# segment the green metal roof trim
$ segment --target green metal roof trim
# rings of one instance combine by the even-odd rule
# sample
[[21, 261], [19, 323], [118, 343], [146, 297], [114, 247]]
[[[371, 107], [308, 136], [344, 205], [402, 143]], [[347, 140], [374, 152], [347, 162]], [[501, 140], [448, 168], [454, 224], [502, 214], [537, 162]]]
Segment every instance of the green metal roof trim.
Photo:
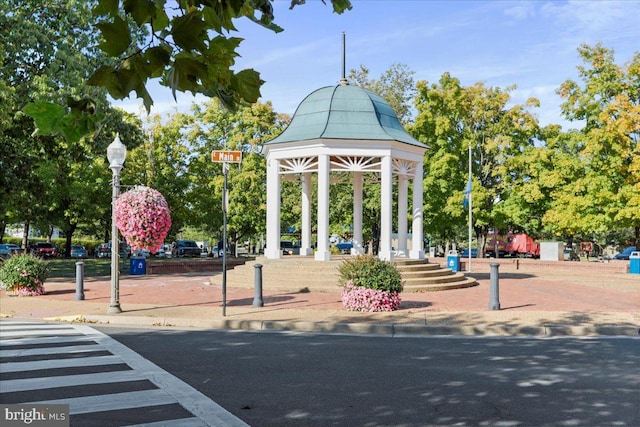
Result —
[[320, 88], [309, 95], [300, 103], [288, 127], [277, 137], [265, 144], [272, 144], [320, 139], [381, 140], [393, 140], [424, 148], [428, 148], [408, 134], [399, 121], [391, 106], [381, 96], [360, 87], [339, 85]]

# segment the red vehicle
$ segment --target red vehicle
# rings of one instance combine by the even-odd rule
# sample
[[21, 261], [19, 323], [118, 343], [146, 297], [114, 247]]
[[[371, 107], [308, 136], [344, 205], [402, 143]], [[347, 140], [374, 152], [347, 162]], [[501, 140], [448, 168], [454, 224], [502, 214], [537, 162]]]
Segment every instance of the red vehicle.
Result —
[[51, 243], [45, 242], [36, 242], [31, 248], [31, 253], [36, 256], [43, 258], [52, 258], [57, 256], [57, 250], [55, 246]]
[[512, 256], [525, 257], [538, 258], [540, 255], [540, 246], [531, 237], [524, 233], [510, 235], [506, 247], [506, 252]]
[[507, 237], [501, 235], [497, 232], [493, 231], [487, 234], [487, 241], [484, 248], [484, 257], [496, 257], [496, 251], [500, 257], [504, 257], [506, 255], [507, 239], [511, 237], [511, 233], [508, 234]]

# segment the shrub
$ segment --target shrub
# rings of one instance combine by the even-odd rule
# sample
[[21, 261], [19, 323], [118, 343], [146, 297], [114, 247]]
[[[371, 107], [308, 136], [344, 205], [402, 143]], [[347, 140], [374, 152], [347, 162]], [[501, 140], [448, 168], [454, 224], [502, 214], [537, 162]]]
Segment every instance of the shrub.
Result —
[[380, 290], [369, 289], [361, 286], [354, 286], [353, 282], [350, 280], [346, 282], [342, 291], [342, 304], [345, 309], [351, 311], [375, 312], [386, 311], [393, 311], [399, 308], [401, 301], [398, 292], [391, 292]]
[[9, 292], [15, 292], [19, 295], [23, 296], [38, 295], [45, 294], [44, 283], [49, 274], [49, 267], [44, 261], [30, 254], [12, 256], [0, 265], [0, 287]]
[[398, 310], [401, 300], [399, 294], [402, 290], [402, 280], [400, 274], [392, 264], [371, 255], [361, 255], [344, 261], [339, 268], [340, 277], [338, 282], [343, 286], [342, 295], [342, 302], [345, 309], [352, 311], [374, 312]]
[[403, 288], [401, 276], [393, 264], [382, 260], [372, 255], [361, 255], [347, 259], [340, 265], [339, 269], [340, 277], [339, 282], [343, 287], [350, 279], [354, 286], [361, 286], [369, 289], [386, 291], [391, 292], [401, 292]]

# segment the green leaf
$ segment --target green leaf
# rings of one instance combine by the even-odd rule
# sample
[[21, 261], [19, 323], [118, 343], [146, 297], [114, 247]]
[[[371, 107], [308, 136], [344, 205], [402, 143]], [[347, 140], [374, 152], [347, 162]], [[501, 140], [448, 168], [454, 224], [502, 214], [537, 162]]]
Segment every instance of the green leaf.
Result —
[[352, 8], [351, 1], [349, 0], [332, 0], [332, 2], [333, 8], [335, 13], [341, 14], [346, 10], [351, 10]]
[[122, 86], [113, 67], [109, 66], [101, 66], [90, 76], [87, 82], [90, 86], [104, 87], [114, 99], [123, 99], [129, 94], [124, 92]]
[[98, 16], [102, 16], [106, 15], [117, 16], [118, 12], [119, 0], [99, 0], [97, 4], [93, 9], [93, 13]]
[[162, 76], [166, 66], [171, 62], [171, 49], [168, 45], [164, 44], [163, 45], [150, 48], [145, 51], [144, 55], [147, 65], [147, 74], [152, 78], [156, 78]]
[[102, 22], [95, 25], [101, 30], [103, 39], [99, 45], [100, 49], [109, 55], [116, 57], [125, 52], [131, 43], [131, 37], [128, 25], [124, 20], [118, 17], [114, 17], [114, 22]]
[[202, 51], [206, 50], [206, 45], [204, 41], [206, 37], [206, 25], [202, 18], [201, 13], [197, 11], [194, 11], [182, 16], [174, 18], [171, 32], [175, 43], [182, 48], [187, 51], [197, 50]]
[[40, 101], [26, 105], [24, 109], [24, 113], [33, 118], [36, 126], [36, 133], [41, 134], [55, 134], [59, 132], [61, 122], [65, 114], [65, 108], [59, 105], [53, 103], [41, 101]]
[[[150, 0], [124, 0], [123, 7], [126, 12], [131, 15], [138, 26], [140, 26], [150, 21], [152, 17], [156, 16], [156, 6], [154, 2]], [[163, 8], [163, 4], [159, 6]]]
[[261, 97], [260, 89], [261, 85], [265, 82], [260, 79], [260, 74], [252, 69], [246, 69], [237, 73], [232, 76], [231, 87], [245, 102], [254, 103]]

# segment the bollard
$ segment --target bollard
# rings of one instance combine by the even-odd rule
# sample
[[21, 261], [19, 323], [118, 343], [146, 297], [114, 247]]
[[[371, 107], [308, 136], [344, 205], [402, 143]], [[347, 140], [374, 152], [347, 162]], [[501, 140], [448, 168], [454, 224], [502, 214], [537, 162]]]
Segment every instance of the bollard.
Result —
[[84, 279], [84, 262], [76, 262], [76, 300], [85, 300], [84, 293], [83, 285]]
[[490, 293], [489, 310], [500, 310], [499, 293], [499, 275], [498, 271], [499, 263], [490, 263]]
[[254, 264], [255, 271], [254, 290], [254, 294], [253, 307], [264, 307], [262, 292], [262, 264]]

